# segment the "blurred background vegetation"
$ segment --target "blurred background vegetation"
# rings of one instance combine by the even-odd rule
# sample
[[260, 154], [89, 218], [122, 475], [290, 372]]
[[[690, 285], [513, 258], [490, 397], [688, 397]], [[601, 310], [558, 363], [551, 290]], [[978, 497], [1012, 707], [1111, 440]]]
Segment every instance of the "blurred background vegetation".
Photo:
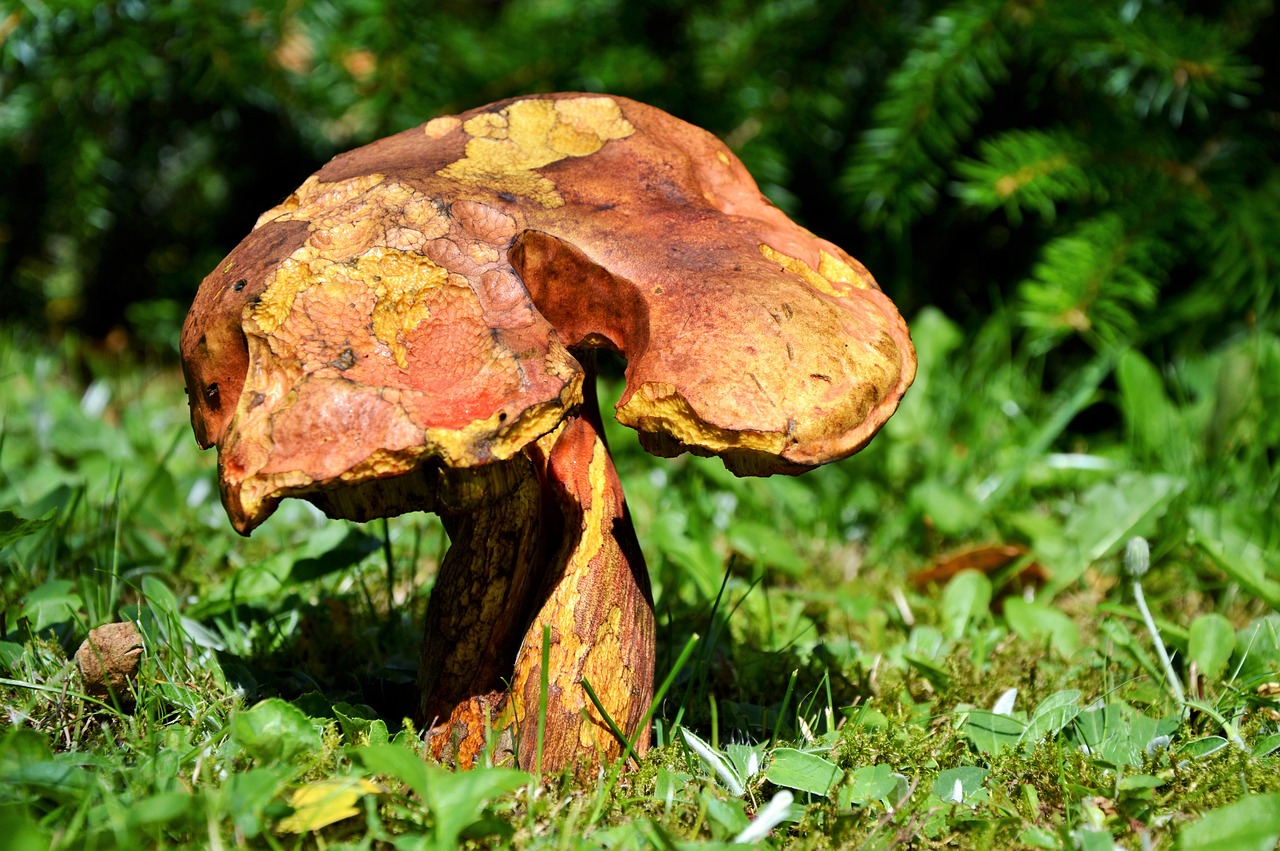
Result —
[[1280, 112], [1273, 3], [1261, 0], [1216, 3], [1012, 0], [883, 3], [864, 0], [645, 0], [514, 0], [507, 2], [364, 0], [324, 2], [19, 0], [0, 15], [0, 270], [5, 320], [58, 335], [69, 329], [170, 354], [196, 284], [256, 219], [333, 154], [442, 115], [528, 91], [603, 90], [652, 103], [720, 135], [742, 156], [769, 196], [802, 223], [863, 259], [909, 316], [928, 303], [969, 327], [1005, 307], [1031, 354], [1096, 349], [1131, 340], [1161, 354], [1218, 341], [1251, 322], [1271, 321], [1280, 244]]
[[[786, 714], [786, 677], [828, 709], [876, 699], [876, 728], [911, 717], [919, 750], [844, 751], [843, 765], [928, 774], [973, 749], [936, 722], [959, 708], [996, 706], [1016, 687], [1023, 708], [1074, 689], [1068, 704], [1165, 717], [1164, 678], [1143, 648], [1118, 557], [1130, 535], [1151, 540], [1150, 592], [1176, 660], [1219, 718], [1236, 719], [1261, 757], [1280, 749], [1280, 713], [1270, 700], [1280, 648], [1280, 60], [1273, 2], [1138, 0], [492, 0], [484, 1], [0, 0], [0, 664], [21, 718], [63, 740], [66, 659], [88, 626], [150, 610], [150, 717], [195, 719], [163, 733], [187, 744], [158, 748], [143, 736], [129, 795], [169, 794], [174, 767], [150, 768], [153, 754], [220, 755], [203, 777], [242, 776], [246, 756], [225, 742], [226, 715], [243, 699], [310, 692], [369, 705], [393, 720], [412, 695], [414, 642], [443, 528], [420, 515], [365, 529], [328, 524], [293, 499], [248, 542], [234, 539], [218, 501], [212, 458], [195, 453], [176, 367], [178, 330], [200, 280], [268, 209], [332, 155], [440, 115], [539, 90], [605, 91], [651, 103], [722, 136], [783, 210], [864, 261], [907, 316], [920, 354], [920, 375], [899, 411], [865, 454], [799, 478], [737, 479], [706, 459], [654, 460], [615, 422], [606, 426], [651, 569], [658, 603], [660, 672], [695, 630], [707, 639], [663, 716], [699, 730], [759, 731]], [[993, 760], [992, 795], [1045, 775], [1026, 825], [1089, 823], [1096, 795], [1114, 796], [1118, 776], [1064, 733], [1058, 765]], [[1226, 758], [1175, 781], [1153, 809], [1134, 796], [1110, 822], [1131, 846], [1171, 827], [1169, 811], [1210, 809], [1278, 782], [1273, 761], [1243, 770]], [[996, 576], [933, 589], [915, 572], [961, 545], [1015, 543], [1022, 559]], [[174, 836], [201, 836], [219, 819], [254, 837], [266, 805], [297, 775], [260, 765], [257, 809], [241, 807], [235, 791]], [[95, 785], [57, 805], [36, 802], [48, 826], [98, 824]], [[990, 607], [1032, 560], [1048, 569], [1044, 587]], [[1197, 713], [1175, 735], [1192, 746], [1214, 727]], [[1123, 721], [1124, 730], [1149, 729], [1133, 762], [1152, 759], [1156, 725]], [[921, 798], [902, 814], [971, 812]], [[115, 821], [96, 834], [139, 847]], [[0, 751], [0, 789], [44, 788], [9, 779]], [[84, 714], [83, 739], [101, 727]]]
[[98, 350], [173, 362], [182, 318], [199, 281], [269, 208], [332, 155], [431, 118], [521, 93], [556, 90], [608, 91], [652, 103], [720, 135], [741, 155], [768, 195], [801, 223], [847, 248], [869, 266], [912, 324], [922, 359], [921, 380], [891, 428], [901, 439], [880, 473], [867, 466], [824, 481], [849, 518], [874, 516], [885, 492], [907, 491], [908, 519], [873, 524], [889, 541], [911, 529], [963, 541], [986, 529], [1051, 548], [1040, 520], [1019, 521], [1001, 506], [1011, 487], [1047, 505], [1046, 481], [1074, 490], [1129, 470], [1177, 476], [1155, 501], [1163, 507], [1188, 485], [1169, 544], [1182, 538], [1193, 507], [1236, 517], [1244, 539], [1280, 552], [1280, 417], [1280, 345], [1276, 311], [1280, 232], [1280, 95], [1275, 6], [1266, 0], [1190, 3], [1137, 0], [963, 0], [959, 2], [594, 0], [263, 2], [208, 0], [20, 3], [0, 17], [0, 262], [4, 324], [29, 337], [93, 341]]

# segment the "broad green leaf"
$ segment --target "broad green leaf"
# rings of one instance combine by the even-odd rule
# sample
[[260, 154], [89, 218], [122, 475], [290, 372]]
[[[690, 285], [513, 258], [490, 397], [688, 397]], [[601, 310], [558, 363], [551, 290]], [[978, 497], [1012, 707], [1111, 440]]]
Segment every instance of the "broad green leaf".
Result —
[[964, 492], [938, 479], [927, 479], [912, 488], [909, 499], [911, 506], [921, 514], [929, 517], [937, 529], [946, 535], [961, 536], [973, 529], [982, 521], [984, 514], [979, 502]]
[[20, 644], [14, 642], [4, 641], [0, 641], [0, 668], [8, 670], [12, 670], [25, 653], [25, 648]]
[[1111, 834], [1104, 829], [1081, 828], [1072, 832], [1072, 837], [1079, 851], [1110, 851], [1116, 847], [1114, 839]]
[[833, 763], [821, 756], [790, 748], [777, 748], [772, 753], [772, 760], [765, 772], [766, 779], [779, 786], [818, 795], [826, 795], [830, 790], [843, 776], [843, 771]]
[[767, 746], [763, 744], [752, 746], [740, 744], [729, 744], [723, 749], [738, 774], [745, 782], [749, 782], [764, 766], [765, 761], [764, 754]]
[[47, 581], [34, 589], [22, 598], [21, 616], [31, 619], [33, 631], [40, 632], [53, 625], [74, 619], [84, 608], [83, 600], [74, 591], [74, 584], [71, 580], [60, 579]]
[[1064, 527], [1064, 538], [1072, 544], [1070, 550], [1061, 557], [1060, 563], [1050, 564], [1054, 576], [1045, 589], [1046, 600], [1078, 580], [1088, 566], [1108, 555], [1117, 552], [1132, 535], [1144, 533], [1166, 510], [1169, 504], [1186, 487], [1183, 480], [1169, 476], [1126, 473], [1109, 482], [1096, 485], [1084, 493], [1077, 508], [1071, 513]]
[[309, 783], [295, 790], [290, 797], [289, 804], [294, 810], [292, 814], [279, 822], [277, 826], [279, 830], [291, 833], [308, 833], [361, 813], [357, 804], [364, 795], [379, 793], [380, 787], [366, 779], [357, 777], [340, 777], [323, 779]]
[[810, 563], [799, 554], [792, 543], [786, 536], [779, 534], [776, 527], [751, 521], [735, 520], [728, 528], [726, 535], [730, 547], [750, 560], [766, 567], [777, 569], [791, 576], [801, 576], [809, 569]]
[[987, 614], [993, 594], [991, 580], [983, 573], [973, 570], [965, 570], [956, 575], [948, 582], [943, 591], [940, 606], [942, 619], [947, 628], [948, 637], [954, 640], [960, 639], [970, 623], [978, 621]]
[[1119, 792], [1155, 789], [1165, 785], [1165, 781], [1155, 776], [1143, 774], [1126, 775], [1118, 784]]
[[[489, 767], [478, 767], [454, 773], [433, 767], [427, 787], [426, 802], [435, 822], [434, 836], [437, 848], [456, 848], [458, 837], [482, 823], [481, 814], [489, 800], [514, 791], [533, 782], [532, 775], [516, 769]], [[482, 831], [486, 836], [493, 831]]]
[[734, 796], [742, 796], [746, 790], [742, 779], [726, 757], [686, 728], [682, 728], [680, 732], [686, 743], [702, 761], [726, 787]]
[[128, 807], [127, 818], [130, 825], [164, 824], [174, 820], [185, 814], [190, 808], [194, 800], [193, 796], [184, 792], [163, 792], [133, 803]]
[[1157, 720], [1149, 718], [1123, 702], [1113, 701], [1103, 706], [1082, 711], [1074, 718], [1073, 729], [1076, 739], [1094, 758], [1118, 767], [1141, 765], [1149, 749], [1177, 730], [1180, 724], [1180, 716], [1175, 715]]
[[933, 374], [940, 371], [948, 364], [950, 355], [966, 342], [966, 335], [957, 324], [936, 307], [929, 306], [921, 309], [912, 321], [911, 326], [915, 335], [921, 337], [916, 346], [919, 365], [918, 379], [923, 378], [927, 380]]
[[368, 744], [373, 745], [390, 743], [389, 732], [384, 721], [370, 707], [339, 702], [332, 705], [332, 712], [338, 721], [347, 742], [353, 744]]
[[1018, 835], [1018, 841], [1032, 848], [1051, 849], [1059, 849], [1062, 844], [1056, 834], [1044, 828], [1038, 827], [1029, 827], [1022, 830]]
[[330, 549], [319, 556], [300, 559], [293, 564], [289, 574], [289, 582], [308, 582], [354, 566], [381, 547], [381, 539], [352, 527], [343, 539]]
[[153, 575], [147, 575], [142, 578], [142, 591], [148, 602], [157, 613], [170, 616], [177, 616], [179, 612], [178, 602], [172, 591], [161, 581]]
[[745, 812], [745, 802], [738, 798], [723, 798], [712, 790], [704, 788], [699, 797], [702, 806], [705, 810], [715, 836], [732, 836], [742, 831], [751, 823]]
[[362, 747], [351, 752], [352, 757], [370, 772], [394, 778], [403, 783], [425, 801], [433, 770], [440, 771], [427, 765], [421, 756], [408, 748], [398, 744], [387, 744]]
[[1201, 675], [1210, 680], [1216, 681], [1222, 674], [1235, 648], [1235, 630], [1226, 618], [1216, 613], [1209, 613], [1198, 616], [1191, 624], [1188, 641], [1188, 656], [1197, 666]]
[[4, 844], [7, 851], [46, 851], [54, 846], [53, 836], [38, 828], [26, 817], [19, 808], [0, 808], [0, 834], [4, 839]]
[[1178, 421], [1177, 413], [1165, 391], [1163, 378], [1153, 364], [1136, 349], [1126, 349], [1117, 360], [1115, 375], [1120, 392], [1121, 409], [1127, 431], [1141, 449], [1159, 457], [1165, 457], [1170, 447], [1175, 425]]
[[81, 801], [98, 782], [95, 773], [81, 765], [73, 764], [66, 755], [59, 755], [50, 759], [6, 765], [0, 768], [0, 784], [9, 789], [26, 787], [56, 801], [67, 803]]
[[870, 730], [880, 730], [890, 725], [889, 718], [881, 711], [868, 703], [864, 703], [858, 706], [844, 707], [840, 710], [854, 725]]
[[45, 736], [27, 727], [15, 726], [9, 728], [0, 740], [0, 775], [6, 774], [26, 765], [54, 760], [53, 753]]
[[[959, 803], [968, 798], [981, 789], [986, 778], [990, 772], [986, 769], [972, 766], [963, 766], [941, 771], [932, 785], [932, 792], [943, 801]], [[955, 796], [958, 788], [961, 794], [958, 801]]]
[[1038, 602], [1029, 602], [1018, 597], [1011, 597], [1005, 601], [1004, 616], [1011, 629], [1025, 641], [1037, 644], [1047, 643], [1063, 657], [1070, 657], [1080, 646], [1079, 630], [1071, 619], [1056, 609]]
[[1032, 714], [1022, 738], [1023, 743], [1030, 745], [1055, 735], [1068, 725], [1080, 713], [1079, 700], [1082, 694], [1077, 690], [1065, 690], [1048, 696], [1040, 703]]
[[236, 712], [230, 721], [233, 738], [259, 763], [266, 765], [278, 762], [291, 762], [301, 755], [321, 751], [321, 736], [310, 718], [295, 706], [278, 698], [268, 698], [248, 710]]
[[947, 687], [951, 679], [950, 675], [946, 669], [932, 660], [918, 654], [904, 653], [902, 658], [922, 676], [938, 687], [943, 688]]
[[227, 649], [226, 643], [218, 633], [199, 622], [189, 617], [181, 616], [179, 620], [180, 625], [187, 638], [195, 645], [217, 651], [223, 651]]
[[1187, 518], [1195, 537], [1195, 543], [1234, 581], [1252, 595], [1261, 599], [1273, 609], [1280, 609], [1280, 585], [1273, 568], [1276, 563], [1276, 554], [1266, 552], [1249, 538], [1225, 512], [1203, 507], [1188, 510]]
[[670, 804], [683, 795], [693, 777], [685, 772], [673, 771], [664, 766], [659, 766], [655, 783], [654, 800]]
[[1269, 755], [1276, 751], [1280, 746], [1280, 734], [1273, 734], [1263, 738], [1256, 743], [1251, 750], [1252, 755], [1259, 758]]
[[52, 523], [57, 510], [51, 509], [39, 518], [30, 519], [21, 517], [10, 511], [0, 511], [0, 550], [20, 540], [34, 534]]
[[1217, 752], [1228, 745], [1229, 741], [1221, 736], [1211, 735], [1195, 739], [1188, 742], [1179, 750], [1179, 755], [1192, 758], [1201, 758]]
[[1254, 621], [1237, 632], [1232, 665], [1239, 670], [1238, 677], [1246, 686], [1255, 687], [1263, 682], [1270, 681], [1280, 677], [1280, 615], [1272, 614]]
[[1280, 794], [1250, 795], [1230, 805], [1207, 813], [1197, 822], [1182, 830], [1178, 838], [1178, 849], [1201, 851], [1271, 851], [1280, 837]]
[[963, 726], [963, 734], [984, 754], [994, 755], [1009, 747], [1016, 745], [1021, 739], [1027, 725], [1016, 718], [984, 710], [970, 710]]
[[850, 781], [839, 790], [840, 803], [843, 809], [853, 804], [864, 806], [873, 802], [889, 799], [897, 788], [897, 778], [891, 766], [882, 763], [872, 766], [864, 766], [857, 769], [850, 776]]
[[231, 813], [237, 830], [250, 839], [261, 833], [264, 826], [263, 814], [266, 808], [273, 803], [277, 789], [287, 780], [290, 770], [281, 766], [258, 767], [232, 774], [225, 787], [226, 805]]
[[532, 777], [527, 772], [505, 768], [479, 767], [455, 773], [424, 762], [419, 754], [399, 744], [365, 746], [351, 752], [352, 757], [370, 772], [397, 778], [422, 798], [434, 822], [433, 840], [435, 848], [456, 848], [458, 838], [463, 832], [483, 828], [478, 832], [488, 836], [498, 825], [491, 825], [482, 816], [486, 803], [491, 799], [532, 783]]

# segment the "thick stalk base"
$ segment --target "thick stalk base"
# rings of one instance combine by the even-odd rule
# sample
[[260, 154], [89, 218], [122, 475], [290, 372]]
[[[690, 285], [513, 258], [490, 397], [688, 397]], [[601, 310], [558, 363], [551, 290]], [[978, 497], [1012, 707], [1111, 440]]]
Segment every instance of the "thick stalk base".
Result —
[[[581, 685], [587, 679], [608, 716], [642, 755], [649, 746], [649, 729], [640, 725], [653, 695], [654, 619], [648, 578], [615, 470], [596, 423], [576, 416], [527, 451], [532, 463], [531, 476], [500, 501], [446, 523], [452, 542], [430, 603], [420, 668], [422, 692], [419, 719], [431, 726], [430, 749], [436, 757], [467, 767], [486, 754], [497, 762], [513, 758], [521, 768], [557, 772], [570, 765], [583, 777], [624, 752], [624, 747]], [[546, 693], [541, 690], [544, 634], [549, 635]]]

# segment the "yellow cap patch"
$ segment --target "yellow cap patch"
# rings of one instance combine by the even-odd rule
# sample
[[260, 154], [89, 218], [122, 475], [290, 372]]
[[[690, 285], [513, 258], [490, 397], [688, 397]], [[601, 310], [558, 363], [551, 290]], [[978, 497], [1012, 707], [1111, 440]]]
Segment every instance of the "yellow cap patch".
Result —
[[519, 100], [496, 112], [484, 113], [465, 121], [462, 129], [472, 137], [467, 143], [464, 158], [439, 171], [439, 175], [468, 185], [532, 198], [547, 208], [562, 206], [565, 202], [552, 181], [534, 170], [563, 159], [590, 155], [601, 149], [607, 141], [624, 138], [633, 134], [636, 128], [624, 118], [617, 103], [608, 97], [582, 97], [560, 100]]
[[798, 275], [817, 290], [831, 296], [845, 298], [848, 294], [848, 286], [866, 290], [869, 286], [854, 269], [843, 261], [825, 251], [820, 251], [819, 267], [816, 271], [804, 261], [786, 254], [762, 243], [758, 248], [764, 257], [777, 263], [785, 269]]

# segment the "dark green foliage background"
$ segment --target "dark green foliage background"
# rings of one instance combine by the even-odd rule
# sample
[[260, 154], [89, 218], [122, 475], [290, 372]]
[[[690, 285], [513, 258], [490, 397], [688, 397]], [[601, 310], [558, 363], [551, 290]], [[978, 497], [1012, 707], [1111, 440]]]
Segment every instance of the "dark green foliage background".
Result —
[[0, 15], [0, 272], [5, 320], [59, 332], [70, 327], [96, 337], [123, 326], [140, 345], [168, 353], [197, 282], [268, 208], [333, 154], [443, 114], [529, 91], [603, 90], [652, 103], [721, 135], [739, 152], [770, 197], [800, 221], [863, 259], [909, 316], [931, 303], [968, 326], [1006, 306], [1033, 354], [1134, 340], [1160, 352], [1223, 338], [1242, 323], [1271, 322], [1280, 239], [1279, 129], [1273, 3], [1254, 0], [1200, 4], [1148, 2], [875, 2], [619, 0], [410, 3], [402, 0], [268, 3], [219, 0], [18, 3]]
[[[458, 817], [516, 847], [729, 842], [779, 789], [804, 795], [771, 847], [831, 847], [906, 841], [922, 847], [1207, 847], [1275, 843], [1280, 772], [1280, 416], [1280, 97], [1273, 2], [1188, 3], [1151, 0], [832, 0], [520, 0], [496, 1], [0, 0], [0, 729], [0, 832], [14, 848], [284, 844], [293, 792], [347, 776], [400, 778], [319, 837], [331, 848], [457, 841]], [[414, 752], [384, 748], [413, 702], [414, 646], [447, 536], [437, 520], [418, 514], [366, 527], [326, 523], [292, 499], [247, 542], [233, 537], [217, 497], [213, 459], [195, 452], [175, 365], [178, 330], [199, 281], [256, 221], [333, 154], [430, 119], [521, 93], [573, 89], [616, 93], [654, 104], [724, 137], [781, 208], [866, 262], [912, 324], [921, 370], [904, 404], [866, 453], [799, 478], [739, 479], [705, 458], [654, 459], [612, 418], [605, 425], [656, 589], [659, 675], [680, 674], [658, 712], [660, 744], [625, 784], [581, 794], [505, 793], [512, 775], [483, 770], [439, 784]], [[126, 618], [141, 622], [147, 645], [135, 714], [95, 712], [67, 658], [90, 626]], [[940, 588], [908, 578], [958, 548], [986, 542], [1024, 545], [1026, 557], [989, 578], [969, 571]], [[749, 776], [744, 795], [681, 743], [683, 731], [703, 737]], [[1151, 543], [1145, 584], [1157, 624], [1148, 629], [1124, 552], [1133, 536]], [[276, 748], [323, 732], [320, 746], [294, 762]], [[1024, 591], [1021, 568], [1033, 559], [1046, 574]], [[686, 668], [674, 660], [693, 632], [702, 637]], [[601, 382], [606, 408], [623, 388], [615, 373]]]

